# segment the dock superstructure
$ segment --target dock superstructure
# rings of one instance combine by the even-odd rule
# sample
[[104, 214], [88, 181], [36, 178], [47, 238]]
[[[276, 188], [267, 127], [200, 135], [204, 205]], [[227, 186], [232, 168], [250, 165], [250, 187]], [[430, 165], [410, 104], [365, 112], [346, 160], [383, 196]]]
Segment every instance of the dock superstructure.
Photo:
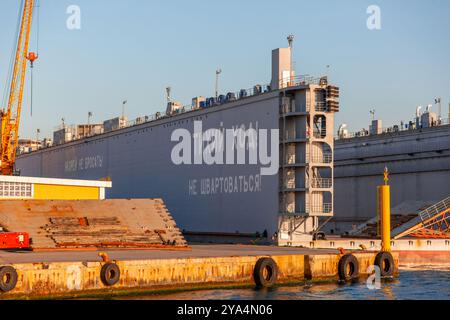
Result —
[[[98, 179], [111, 178], [114, 182], [113, 188], [106, 193], [107, 198], [163, 198], [178, 224], [185, 232], [248, 235], [261, 235], [268, 241], [275, 240], [282, 244], [295, 245], [296, 241], [311, 239], [320, 225], [319, 219], [327, 219], [333, 215], [333, 153], [334, 113], [339, 110], [339, 89], [329, 84], [326, 77], [295, 76], [292, 64], [292, 38], [289, 47], [273, 50], [271, 85], [255, 85], [252, 89], [229, 93], [213, 98], [195, 97], [191, 106], [183, 107], [171, 99], [166, 112], [140, 118], [128, 126], [118, 125], [112, 130], [86, 136], [28, 154], [20, 155], [16, 168], [23, 174], [57, 178]], [[232, 150], [232, 154], [226, 150], [217, 157], [196, 156], [195, 135], [207, 136], [217, 130], [224, 133], [230, 130], [236, 132], [234, 138], [238, 142], [237, 135], [243, 134], [245, 150]], [[185, 136], [190, 136], [190, 151], [185, 154], [175, 152]], [[257, 142], [257, 148], [252, 147], [253, 136]], [[203, 150], [207, 150], [207, 141], [203, 140]], [[174, 162], [173, 153], [180, 158]], [[119, 117], [116, 122], [124, 124]]]
[[379, 173], [387, 166], [391, 173], [392, 184], [395, 188], [392, 193], [392, 200], [393, 214], [403, 215], [416, 214], [427, 207], [449, 196], [450, 190], [448, 183], [450, 176], [450, 126], [444, 118], [441, 123], [431, 126], [417, 127], [403, 128], [386, 130], [380, 134], [364, 135], [353, 135], [346, 139], [340, 139], [335, 142], [335, 189], [336, 195], [335, 202], [336, 214], [334, 219], [327, 225], [327, 230], [333, 230], [337, 235], [352, 230], [356, 226], [376, 217], [376, 198], [372, 192], [379, 181]]
[[[333, 183], [333, 158], [334, 142], [333, 138], [334, 122], [334, 112], [339, 111], [339, 88], [329, 85], [324, 77], [318, 84], [309, 86], [303, 90], [287, 87], [288, 83], [285, 79], [280, 85], [286, 87], [281, 96], [281, 117], [280, 122], [282, 162], [280, 171], [281, 181], [280, 191], [281, 223], [279, 244], [294, 245], [299, 239], [311, 236], [311, 231], [319, 229], [320, 218], [333, 217], [334, 190]], [[280, 56], [279, 52], [273, 56]]]

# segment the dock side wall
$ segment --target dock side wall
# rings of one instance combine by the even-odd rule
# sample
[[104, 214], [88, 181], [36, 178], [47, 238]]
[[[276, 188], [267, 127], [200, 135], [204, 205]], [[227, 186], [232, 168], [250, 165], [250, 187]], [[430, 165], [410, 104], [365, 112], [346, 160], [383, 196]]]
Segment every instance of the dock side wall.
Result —
[[[217, 286], [241, 286], [254, 285], [253, 274], [255, 265], [258, 260], [267, 256], [246, 257], [198, 258], [163, 260], [128, 261], [116, 261], [121, 271], [121, 281], [113, 287], [105, 287], [100, 280], [100, 273], [103, 263], [99, 262], [17, 264], [12, 266], [18, 271], [18, 283], [16, 289], [7, 294], [0, 294], [0, 299], [4, 298], [27, 297], [27, 298], [87, 295], [106, 295], [136, 292], [148, 292], [166, 290], [186, 290]], [[337, 280], [338, 266], [340, 256], [335, 254], [311, 255], [272, 256], [279, 269], [278, 283], [297, 283], [306, 280]], [[373, 265], [376, 253], [355, 253], [361, 266], [361, 275], [368, 275], [366, 266]], [[399, 258], [395, 255], [397, 263]]]
[[405, 132], [337, 141], [335, 145], [335, 218], [327, 227], [338, 233], [349, 230], [354, 226], [376, 217], [376, 188], [383, 183], [383, 171], [386, 166], [390, 172], [391, 198], [392, 208], [407, 202], [427, 202], [432, 204], [450, 196], [450, 126], [443, 126], [409, 132]]

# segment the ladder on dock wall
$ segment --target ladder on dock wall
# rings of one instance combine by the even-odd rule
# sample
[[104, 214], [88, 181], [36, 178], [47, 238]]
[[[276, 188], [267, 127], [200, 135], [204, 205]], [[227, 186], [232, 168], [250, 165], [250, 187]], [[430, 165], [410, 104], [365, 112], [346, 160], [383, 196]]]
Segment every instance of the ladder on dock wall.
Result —
[[406, 224], [392, 231], [393, 238], [397, 239], [408, 236], [419, 238], [431, 238], [450, 239], [450, 197], [449, 197], [437, 203], [418, 213], [418, 217]]

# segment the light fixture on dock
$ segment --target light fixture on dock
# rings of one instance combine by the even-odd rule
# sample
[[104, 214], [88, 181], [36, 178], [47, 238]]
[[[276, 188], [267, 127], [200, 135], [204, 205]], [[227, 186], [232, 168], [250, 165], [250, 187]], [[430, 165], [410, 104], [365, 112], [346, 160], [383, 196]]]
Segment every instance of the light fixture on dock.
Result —
[[122, 104], [122, 119], [125, 119], [125, 107], [128, 102], [127, 100], [124, 100]]
[[215, 89], [215, 93], [216, 101], [219, 95], [219, 77], [222, 72], [222, 68], [221, 70], [220, 68], [216, 70], [216, 80]]

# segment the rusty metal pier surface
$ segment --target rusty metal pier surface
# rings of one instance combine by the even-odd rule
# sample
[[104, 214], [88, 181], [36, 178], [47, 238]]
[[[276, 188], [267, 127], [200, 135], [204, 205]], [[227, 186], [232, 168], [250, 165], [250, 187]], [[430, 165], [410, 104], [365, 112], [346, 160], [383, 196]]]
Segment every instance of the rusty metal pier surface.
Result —
[[[0, 266], [10, 266], [17, 270], [18, 279], [16, 288], [8, 293], [0, 293], [0, 299], [72, 297], [86, 297], [90, 296], [105, 297], [113, 295], [146, 294], [163, 290], [186, 290], [235, 286], [255, 286], [254, 272], [258, 262], [262, 259], [271, 259], [276, 263], [278, 270], [278, 284], [299, 283], [306, 281], [338, 281], [338, 265], [343, 255], [336, 250], [324, 250], [300, 248], [288, 248], [256, 246], [222, 245], [197, 245], [190, 250], [182, 251], [152, 250], [108, 250], [103, 252], [109, 257], [106, 261], [99, 256], [100, 251], [24, 252], [0, 252]], [[374, 265], [377, 252], [353, 251], [354, 256], [358, 259], [361, 276], [366, 276], [370, 266]], [[115, 263], [120, 270], [120, 280], [114, 286], [108, 286], [102, 281], [101, 272], [107, 263]], [[398, 270], [398, 255], [394, 255], [396, 270]]]
[[150, 248], [154, 247], [181, 248], [188, 246], [185, 240], [162, 200], [158, 199], [141, 199], [139, 200], [93, 200], [71, 201], [31, 200], [10, 200], [0, 201], [0, 226], [11, 232], [25, 232], [29, 234], [32, 240], [32, 248], [36, 250], [96, 248]]
[[287, 248], [267, 246], [251, 246], [229, 245], [195, 245], [189, 250], [177, 251], [165, 250], [116, 250], [82, 251], [26, 252], [12, 252], [0, 251], [0, 264], [33, 263], [77, 262], [82, 261], [102, 261], [98, 256], [98, 252], [104, 252], [108, 254], [111, 260], [116, 260], [120, 261], [147, 260], [189, 259], [204, 258], [234, 257], [257, 256], [284, 256], [307, 255], [336, 255], [339, 251], [330, 249], [318, 250], [303, 248]]

